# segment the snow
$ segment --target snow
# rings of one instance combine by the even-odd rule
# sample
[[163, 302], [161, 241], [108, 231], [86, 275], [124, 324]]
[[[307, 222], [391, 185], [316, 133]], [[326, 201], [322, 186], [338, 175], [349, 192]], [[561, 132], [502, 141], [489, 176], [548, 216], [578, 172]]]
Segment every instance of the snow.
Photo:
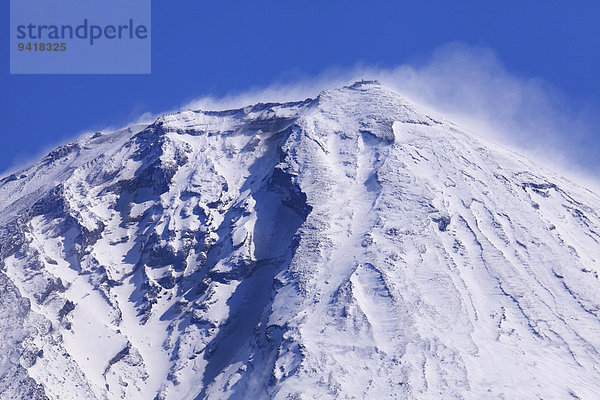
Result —
[[57, 149], [39, 163], [0, 181], [0, 203], [5, 211], [0, 217], [0, 329], [8, 339], [1, 346], [0, 398], [54, 398], [261, 399], [359, 398], [438, 399], [567, 398], [594, 399], [600, 397], [600, 197], [511, 151], [476, 136], [374, 82], [359, 82], [348, 87], [325, 91], [315, 99], [283, 104], [260, 104], [230, 111], [189, 110], [160, 117], [155, 123], [86, 138]]

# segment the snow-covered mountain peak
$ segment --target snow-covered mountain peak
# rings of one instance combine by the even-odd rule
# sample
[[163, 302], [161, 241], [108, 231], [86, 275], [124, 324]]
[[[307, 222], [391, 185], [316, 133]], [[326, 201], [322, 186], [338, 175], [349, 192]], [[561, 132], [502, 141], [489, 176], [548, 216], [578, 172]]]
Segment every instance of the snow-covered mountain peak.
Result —
[[362, 81], [343, 88], [324, 91], [314, 99], [285, 103], [264, 103], [228, 111], [189, 110], [162, 116], [150, 125], [99, 134], [58, 148], [38, 163], [0, 181], [0, 333], [0, 398], [154, 399], [467, 398], [596, 398], [600, 384], [600, 198], [514, 153], [481, 140], [375, 82]]

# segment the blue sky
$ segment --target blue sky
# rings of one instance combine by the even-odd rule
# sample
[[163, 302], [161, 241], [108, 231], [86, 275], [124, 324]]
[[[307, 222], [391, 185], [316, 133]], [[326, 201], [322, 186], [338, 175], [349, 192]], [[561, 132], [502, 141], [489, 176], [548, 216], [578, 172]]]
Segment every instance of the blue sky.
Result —
[[[593, 174], [600, 166], [600, 131], [596, 126], [600, 109], [600, 43], [600, 2], [434, 1], [250, 1], [173, 1], [152, 1], [152, 75], [9, 75], [8, 36], [3, 34], [0, 40], [2, 60], [0, 78], [0, 171], [5, 171], [33, 160], [51, 147], [66, 141], [83, 131], [123, 125], [146, 112], [154, 114], [175, 109], [204, 96], [221, 97], [278, 85], [284, 88], [297, 82], [308, 82], [320, 76], [322, 83], [338, 72], [364, 70], [394, 71], [400, 66], [412, 66], [419, 76], [427, 75], [429, 84], [442, 85], [446, 83], [430, 78], [439, 72], [440, 79], [454, 80], [447, 91], [460, 92], [456, 77], [444, 70], [444, 62], [450, 59], [450, 65], [474, 69], [483, 101], [470, 101], [489, 105], [485, 113], [492, 113], [494, 93], [486, 88], [501, 88], [513, 84], [533, 111], [514, 111], [504, 119], [514, 119], [503, 126], [513, 130], [515, 120], [537, 112], [536, 105], [541, 103], [545, 115], [550, 115], [557, 148], [571, 146], [564, 156]], [[8, 27], [9, 2], [2, 2], [2, 22]], [[497, 73], [505, 80], [489, 84]], [[542, 114], [528, 123], [536, 126]], [[461, 111], [469, 114], [473, 104]], [[578, 122], [572, 125], [566, 123], [574, 118]]]

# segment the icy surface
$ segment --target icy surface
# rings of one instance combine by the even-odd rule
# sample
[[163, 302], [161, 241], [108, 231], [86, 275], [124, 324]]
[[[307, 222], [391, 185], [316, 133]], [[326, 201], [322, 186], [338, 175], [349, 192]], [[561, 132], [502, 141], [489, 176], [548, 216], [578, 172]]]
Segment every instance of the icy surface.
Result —
[[150, 125], [101, 134], [59, 147], [38, 163], [0, 181], [0, 399], [216, 399], [600, 399], [600, 197], [502, 147], [486, 142], [373, 82], [362, 82], [295, 103], [258, 105], [222, 112], [188, 111], [163, 116]]

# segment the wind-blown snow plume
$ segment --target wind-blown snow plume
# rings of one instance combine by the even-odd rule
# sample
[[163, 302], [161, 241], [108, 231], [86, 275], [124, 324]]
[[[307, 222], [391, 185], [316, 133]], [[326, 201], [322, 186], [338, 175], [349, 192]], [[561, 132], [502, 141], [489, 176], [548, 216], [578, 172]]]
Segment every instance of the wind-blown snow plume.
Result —
[[509, 72], [494, 52], [489, 48], [458, 43], [449, 43], [437, 49], [430, 55], [419, 60], [396, 66], [379, 67], [359, 64], [353, 67], [331, 68], [315, 76], [304, 77], [299, 76], [291, 82], [285, 81], [276, 82], [265, 88], [256, 88], [222, 97], [204, 97], [193, 101], [183, 107], [194, 109], [225, 109], [241, 107], [268, 99], [272, 101], [290, 101], [314, 96], [323, 90], [363, 79], [376, 79], [397, 92], [417, 103], [438, 111], [450, 119], [480, 136], [512, 148], [545, 165], [554, 169], [587, 186], [600, 190], [597, 172], [600, 168], [600, 148], [597, 144], [600, 109], [596, 107], [571, 98], [549, 83], [537, 78], [524, 78]]

